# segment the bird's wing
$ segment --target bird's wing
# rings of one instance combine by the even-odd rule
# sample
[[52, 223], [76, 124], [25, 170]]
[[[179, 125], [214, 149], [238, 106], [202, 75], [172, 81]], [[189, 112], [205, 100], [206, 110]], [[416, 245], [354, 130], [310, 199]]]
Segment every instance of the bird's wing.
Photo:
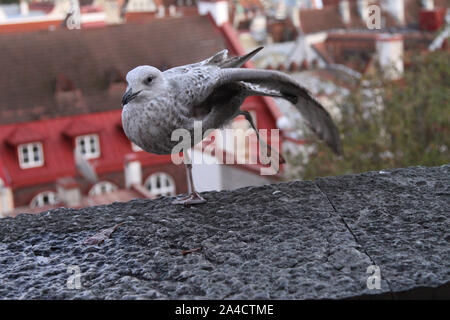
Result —
[[228, 51], [229, 50], [225, 49], [217, 53], [211, 57], [206, 59], [202, 61], [191, 64], [176, 67], [166, 70], [163, 72], [166, 77], [177, 77], [181, 75], [185, 77], [189, 73], [194, 70], [199, 73], [210, 73], [212, 69], [214, 73], [219, 68], [238, 68], [242, 66], [261, 50], [264, 48], [259, 46], [258, 48], [247, 54], [242, 56], [230, 57], [228, 55]]
[[221, 68], [238, 68], [242, 66], [261, 50], [263, 49], [263, 47], [259, 47], [247, 54], [242, 56], [230, 57], [228, 55], [228, 50], [223, 50], [219, 52], [210, 58], [204, 61], [204, 64], [215, 65]]
[[341, 153], [341, 143], [338, 131], [331, 117], [321, 104], [313, 98], [307, 90], [290, 77], [282, 72], [267, 70], [249, 69], [230, 68], [226, 69], [221, 69], [218, 74], [209, 84], [211, 92], [228, 84], [239, 82], [244, 83], [248, 95], [260, 95], [281, 97], [293, 103], [306, 121], [311, 130], [317, 134], [319, 138], [325, 142], [333, 151], [339, 154]]

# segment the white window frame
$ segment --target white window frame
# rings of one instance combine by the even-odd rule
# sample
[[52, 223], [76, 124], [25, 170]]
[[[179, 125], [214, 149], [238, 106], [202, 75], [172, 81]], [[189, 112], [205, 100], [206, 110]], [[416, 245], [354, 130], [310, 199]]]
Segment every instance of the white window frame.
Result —
[[114, 184], [114, 183], [107, 181], [101, 181], [99, 182], [98, 182], [91, 188], [89, 192], [89, 196], [93, 196], [97, 195], [110, 193], [118, 189], [117, 185]]
[[[41, 192], [38, 194], [31, 200], [30, 205], [31, 208], [37, 208], [46, 206], [51, 205], [55, 205], [58, 201], [56, 192], [52, 191], [43, 191], [45, 192]], [[44, 197], [46, 196], [48, 197], [48, 201], [46, 204], [44, 201]]]
[[[176, 186], [175, 181], [170, 175], [164, 172], [157, 172], [150, 175], [145, 181], [144, 185], [150, 193], [156, 196], [171, 196], [175, 195], [176, 190]], [[159, 188], [158, 185], [158, 178], [159, 180]]]
[[[40, 167], [44, 165], [44, 159], [43, 146], [41, 142], [29, 142], [31, 143], [20, 144], [17, 148], [19, 163], [20, 168], [25, 169], [37, 167]], [[25, 162], [25, 158], [23, 154], [23, 150], [27, 150], [28, 156], [28, 160], [29, 161]], [[34, 152], [34, 147], [37, 147], [37, 153]], [[38, 156], [38, 160], [34, 160], [36, 155]]]
[[[80, 152], [85, 159], [92, 159], [99, 158], [101, 153], [100, 149], [100, 145], [99, 138], [98, 134], [86, 134], [88, 135], [83, 135], [75, 137], [75, 142], [76, 148], [79, 148]], [[94, 151], [91, 150], [92, 144], [94, 147]], [[93, 139], [92, 141], [90, 140]]]

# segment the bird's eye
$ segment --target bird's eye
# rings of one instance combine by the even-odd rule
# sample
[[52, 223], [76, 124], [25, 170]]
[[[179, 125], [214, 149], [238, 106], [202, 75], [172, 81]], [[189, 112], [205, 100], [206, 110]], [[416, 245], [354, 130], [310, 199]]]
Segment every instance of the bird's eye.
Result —
[[153, 78], [151, 77], [147, 77], [145, 81], [147, 83], [145, 84], [150, 84], [152, 82]]

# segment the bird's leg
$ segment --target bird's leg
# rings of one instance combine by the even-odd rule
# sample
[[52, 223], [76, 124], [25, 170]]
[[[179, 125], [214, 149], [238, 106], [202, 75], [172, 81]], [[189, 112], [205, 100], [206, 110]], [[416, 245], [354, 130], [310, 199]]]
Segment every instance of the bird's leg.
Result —
[[172, 203], [175, 204], [181, 204], [186, 205], [199, 204], [206, 203], [206, 200], [198, 194], [198, 193], [195, 189], [192, 173], [192, 164], [190, 160], [190, 158], [187, 152], [183, 152], [186, 171], [187, 177], [188, 187], [188, 191], [189, 195], [185, 197], [179, 198], [173, 201]]
[[256, 133], [256, 134], [258, 141], [259, 144], [266, 147], [266, 149], [269, 148], [270, 152], [270, 157], [273, 153], [271, 152], [276, 152], [278, 155], [279, 159], [279, 163], [282, 164], [286, 163], [286, 162], [282, 155], [276, 151], [269, 145], [263, 140], [260, 138], [259, 133], [254, 123], [253, 119], [248, 111], [242, 111], [242, 109], [239, 113], [239, 114], [244, 116], [245, 118], [250, 124], [253, 129]]

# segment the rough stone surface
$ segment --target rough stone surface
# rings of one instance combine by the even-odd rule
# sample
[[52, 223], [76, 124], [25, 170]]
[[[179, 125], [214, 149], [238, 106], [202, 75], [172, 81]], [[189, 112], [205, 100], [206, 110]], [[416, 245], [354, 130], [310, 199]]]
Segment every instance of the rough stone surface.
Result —
[[[221, 192], [208, 192], [203, 194], [209, 203], [193, 207], [171, 206], [172, 198], [133, 201], [76, 210], [63, 208], [35, 215], [24, 215], [0, 220], [0, 298], [5, 299], [211, 299], [400, 298], [449, 298], [450, 276], [450, 165], [431, 168], [419, 167], [286, 183]], [[110, 226], [125, 222], [101, 245], [86, 245], [83, 240]], [[378, 265], [381, 272], [381, 288], [369, 290], [367, 284], [369, 265]], [[67, 284], [73, 266], [81, 268], [80, 289], [68, 289]], [[200, 248], [198, 252], [182, 255], [182, 250]]]

